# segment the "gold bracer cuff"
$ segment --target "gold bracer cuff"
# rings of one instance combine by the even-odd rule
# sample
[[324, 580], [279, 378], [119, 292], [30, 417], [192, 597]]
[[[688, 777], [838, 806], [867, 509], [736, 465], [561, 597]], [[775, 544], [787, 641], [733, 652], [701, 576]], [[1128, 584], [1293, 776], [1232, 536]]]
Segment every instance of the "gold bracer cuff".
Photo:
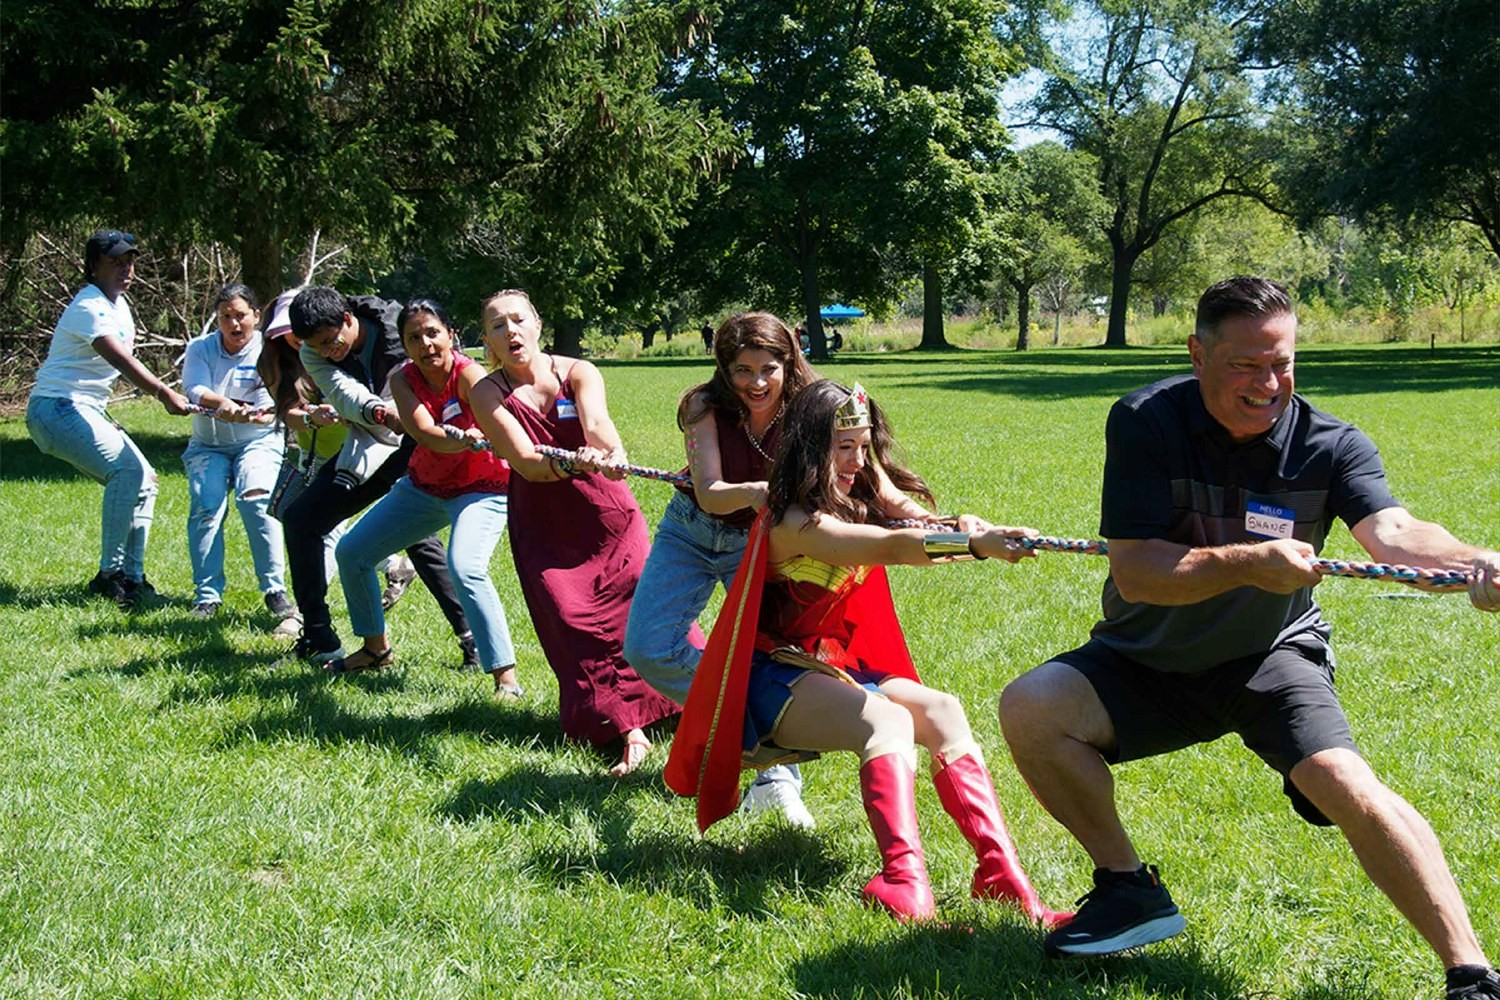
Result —
[[924, 551], [930, 560], [935, 563], [973, 560], [981, 557], [976, 555], [970, 547], [970, 533], [951, 531], [949, 532], [930, 532], [924, 535], [923, 542]]

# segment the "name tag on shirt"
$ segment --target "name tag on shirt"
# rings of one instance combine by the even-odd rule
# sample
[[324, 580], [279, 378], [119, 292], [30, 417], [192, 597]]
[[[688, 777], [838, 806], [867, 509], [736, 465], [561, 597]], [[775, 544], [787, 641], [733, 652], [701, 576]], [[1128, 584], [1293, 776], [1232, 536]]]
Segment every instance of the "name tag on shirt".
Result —
[[1292, 509], [1273, 506], [1252, 501], [1247, 504], [1245, 516], [1245, 528], [1248, 533], [1259, 537], [1288, 539], [1292, 538], [1295, 525], [1295, 513]]
[[443, 406], [440, 419], [440, 422], [447, 423], [459, 417], [462, 414], [460, 402], [456, 397], [447, 401]]
[[559, 399], [556, 405], [557, 415], [559, 419], [563, 419], [574, 420], [578, 419], [576, 404], [573, 400], [563, 399]]

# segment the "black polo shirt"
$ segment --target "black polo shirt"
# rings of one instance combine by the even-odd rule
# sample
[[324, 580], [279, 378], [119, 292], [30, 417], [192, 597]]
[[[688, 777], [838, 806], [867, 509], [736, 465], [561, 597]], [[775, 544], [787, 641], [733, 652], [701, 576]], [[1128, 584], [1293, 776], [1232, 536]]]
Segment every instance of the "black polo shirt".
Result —
[[[1117, 400], [1108, 416], [1100, 531], [1106, 539], [1162, 539], [1196, 548], [1260, 541], [1284, 531], [1320, 550], [1336, 516], [1351, 527], [1373, 512], [1399, 505], [1388, 489], [1378, 450], [1362, 431], [1319, 410], [1295, 393], [1275, 426], [1262, 437], [1238, 446], [1206, 409], [1196, 376], [1184, 375], [1157, 382]], [[1192, 605], [1160, 606], [1124, 601], [1110, 576], [1105, 582], [1102, 601], [1104, 619], [1092, 631], [1098, 640], [1154, 670], [1196, 672], [1239, 657], [1267, 651], [1294, 637], [1326, 645], [1330, 633], [1308, 586], [1286, 596], [1244, 586]]]

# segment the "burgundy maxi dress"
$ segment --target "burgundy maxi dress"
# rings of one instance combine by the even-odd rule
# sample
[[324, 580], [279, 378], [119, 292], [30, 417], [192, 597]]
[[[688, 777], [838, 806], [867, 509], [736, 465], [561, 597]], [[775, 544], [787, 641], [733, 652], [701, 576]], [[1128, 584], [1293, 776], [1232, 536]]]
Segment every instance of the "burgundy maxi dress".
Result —
[[[539, 641], [559, 684], [560, 726], [567, 737], [600, 745], [680, 712], [680, 706], [653, 691], [625, 661], [622, 648], [629, 608], [649, 550], [648, 527], [628, 484], [597, 474], [581, 474], [561, 481], [537, 483], [513, 475], [509, 485], [510, 543], [523, 594]], [[559, 396], [545, 415], [513, 393], [514, 387], [499, 370], [492, 375], [506, 394], [503, 405], [519, 422], [534, 443], [576, 451], [586, 443], [574, 400], [570, 366], [567, 378], [560, 378]]]

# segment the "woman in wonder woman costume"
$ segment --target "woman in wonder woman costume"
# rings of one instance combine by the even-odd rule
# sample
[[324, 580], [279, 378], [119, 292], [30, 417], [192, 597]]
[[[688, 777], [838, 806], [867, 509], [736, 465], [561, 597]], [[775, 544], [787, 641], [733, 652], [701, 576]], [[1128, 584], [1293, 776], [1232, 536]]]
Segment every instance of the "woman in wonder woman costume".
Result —
[[884, 865], [863, 889], [863, 898], [903, 921], [932, 918], [935, 909], [918, 832], [914, 800], [915, 743], [928, 749], [938, 797], [978, 856], [972, 895], [1014, 902], [1032, 919], [1052, 927], [1067, 917], [1043, 906], [1022, 868], [1002, 818], [993, 785], [958, 698], [920, 684], [895, 615], [883, 567], [994, 557], [1014, 562], [1031, 554], [1012, 540], [1037, 533], [1032, 529], [993, 526], [968, 515], [958, 520], [961, 531], [885, 527], [891, 517], [910, 518], [915, 505], [907, 493], [934, 502], [924, 480], [891, 461], [891, 435], [881, 412], [857, 384], [852, 391], [829, 380], [804, 387], [787, 410], [782, 448], [769, 479], [769, 502], [751, 531], [744, 557], [692, 684], [664, 778], [677, 794], [697, 796], [700, 830], [734, 809], [743, 753], [765, 760], [767, 748], [786, 752], [847, 750], [859, 753], [862, 798]]

